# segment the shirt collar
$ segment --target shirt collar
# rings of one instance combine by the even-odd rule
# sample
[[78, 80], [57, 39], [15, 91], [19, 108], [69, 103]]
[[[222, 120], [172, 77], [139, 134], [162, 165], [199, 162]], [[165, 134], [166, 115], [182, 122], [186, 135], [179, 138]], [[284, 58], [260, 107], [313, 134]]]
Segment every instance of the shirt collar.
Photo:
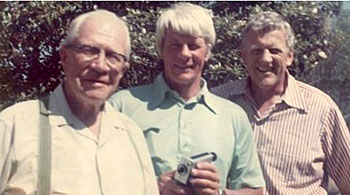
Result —
[[81, 125], [75, 115], [72, 113], [70, 108], [67, 102], [65, 95], [63, 91], [63, 84], [61, 83], [53, 92], [50, 96], [49, 104], [49, 108], [51, 112], [50, 117], [50, 123], [54, 125], [70, 125], [79, 126]]
[[282, 100], [288, 105], [295, 108], [306, 111], [308, 110], [308, 106], [306, 102], [306, 100], [297, 82], [293, 76], [291, 76], [287, 71], [288, 83], [288, 84], [285, 92], [282, 97]]
[[[154, 86], [155, 91], [152, 92], [156, 95], [154, 95], [154, 99], [150, 102], [150, 107], [154, 108], [160, 105], [165, 99], [168, 93], [170, 93], [174, 96], [177, 96], [177, 99], [181, 99], [177, 92], [173, 90], [170, 89], [164, 78], [163, 73], [162, 73], [157, 76], [157, 77], [153, 84]], [[197, 102], [202, 103], [207, 106], [210, 110], [216, 114], [218, 109], [217, 108], [216, 104], [212, 96], [214, 96], [208, 90], [206, 81], [202, 78], [201, 80], [201, 84], [202, 86], [200, 91], [195, 98], [190, 100], [190, 102]]]
[[[71, 111], [71, 110], [67, 102], [63, 89], [63, 84], [61, 83], [54, 91], [50, 96], [49, 106], [50, 112], [51, 110], [50, 119], [50, 124], [60, 126], [64, 125], [68, 125], [72, 126], [76, 129], [82, 129], [86, 127]], [[103, 122], [104, 120], [108, 121], [108, 124], [112, 126], [116, 129], [125, 129], [125, 127], [119, 117], [114, 116], [115, 112], [116, 112], [109, 102], [106, 101], [104, 106], [103, 115]]]
[[163, 73], [160, 73], [156, 78], [156, 79], [152, 85], [154, 86], [153, 89], [154, 89], [153, 94], [154, 92], [153, 100], [149, 102], [150, 106], [150, 107], [155, 108], [161, 104], [164, 100], [167, 92], [171, 90], [168, 85], [167, 85], [163, 76]]
[[[302, 94], [303, 94], [298, 85], [296, 80], [287, 71], [288, 84], [285, 92], [282, 96], [282, 101], [283, 101], [288, 105], [292, 107], [306, 111], [308, 110], [308, 107], [305, 98]], [[249, 84], [250, 80], [249, 77], [247, 77], [240, 80], [238, 80], [234, 85], [236, 86], [229, 85], [227, 86], [231, 86], [229, 97], [236, 95], [241, 95], [246, 94], [249, 96], [248, 94], [250, 93]]]

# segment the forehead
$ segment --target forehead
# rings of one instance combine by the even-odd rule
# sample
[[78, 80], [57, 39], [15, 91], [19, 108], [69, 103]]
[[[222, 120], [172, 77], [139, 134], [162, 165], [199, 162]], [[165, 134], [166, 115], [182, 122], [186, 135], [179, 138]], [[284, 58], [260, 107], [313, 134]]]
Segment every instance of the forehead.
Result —
[[100, 46], [104, 46], [112, 48], [124, 48], [125, 50], [126, 45], [127, 35], [124, 27], [120, 22], [113, 20], [109, 18], [88, 18], [81, 24], [78, 35], [78, 40], [86, 44], [95, 44]]
[[203, 37], [199, 36], [196, 36], [188, 34], [181, 33], [176, 31], [171, 28], [169, 29], [168, 29], [165, 35], [165, 40], [168, 41], [186, 42], [194, 42], [192, 41], [198, 42], [205, 41]]
[[261, 32], [254, 30], [251, 29], [247, 34], [245, 38], [244, 45], [247, 47], [251, 48], [263, 46], [285, 47], [287, 47], [287, 40], [285, 31], [282, 29], [278, 29], [267, 32]]

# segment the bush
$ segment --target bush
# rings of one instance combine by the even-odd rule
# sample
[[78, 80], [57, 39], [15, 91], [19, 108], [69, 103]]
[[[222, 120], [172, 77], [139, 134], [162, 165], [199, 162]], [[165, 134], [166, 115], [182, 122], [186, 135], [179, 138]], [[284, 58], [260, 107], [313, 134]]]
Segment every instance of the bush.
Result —
[[[53, 90], [64, 77], [59, 60], [58, 50], [61, 41], [64, 37], [69, 22], [76, 16], [82, 13], [98, 8], [110, 10], [127, 20], [130, 26], [132, 45], [131, 68], [122, 81], [120, 88], [123, 88], [150, 83], [162, 69], [162, 63], [158, 58], [154, 45], [155, 23], [162, 9], [169, 6], [171, 2], [94, 2], [89, 1], [83, 2], [48, 2], [44, 1], [26, 2], [9, 2], [0, 2], [0, 35], [0, 68], [1, 72], [0, 85], [1, 94], [0, 101], [3, 107], [23, 100], [35, 98]], [[295, 30], [298, 43], [296, 44], [294, 65], [290, 68], [290, 72], [301, 79], [306, 78], [314, 68], [319, 66], [332, 52], [336, 47], [340, 38], [346, 35], [339, 32], [336, 36], [331, 36], [328, 26], [329, 18], [339, 14], [341, 2], [246, 2], [194, 2], [212, 10], [217, 36], [217, 43], [213, 50], [213, 54], [204, 71], [203, 76], [208, 82], [209, 87], [246, 76], [246, 72], [242, 65], [239, 54], [240, 31], [246, 22], [249, 15], [268, 10], [274, 10], [284, 16], [291, 24]]]

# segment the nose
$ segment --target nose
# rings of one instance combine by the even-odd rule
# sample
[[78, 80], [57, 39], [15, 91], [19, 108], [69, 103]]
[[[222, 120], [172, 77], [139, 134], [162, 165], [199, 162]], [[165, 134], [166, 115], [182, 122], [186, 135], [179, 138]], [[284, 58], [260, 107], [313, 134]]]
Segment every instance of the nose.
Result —
[[273, 60], [271, 53], [270, 54], [269, 50], [265, 49], [262, 54], [261, 59], [262, 61], [267, 63], [271, 63]]
[[109, 67], [107, 63], [107, 57], [104, 51], [101, 51], [96, 57], [92, 63], [92, 65], [91, 63], [93, 69], [99, 72], [105, 72], [109, 70]]
[[191, 57], [191, 52], [187, 44], [184, 44], [181, 48], [180, 52], [179, 53], [179, 57], [182, 59], [187, 59]]

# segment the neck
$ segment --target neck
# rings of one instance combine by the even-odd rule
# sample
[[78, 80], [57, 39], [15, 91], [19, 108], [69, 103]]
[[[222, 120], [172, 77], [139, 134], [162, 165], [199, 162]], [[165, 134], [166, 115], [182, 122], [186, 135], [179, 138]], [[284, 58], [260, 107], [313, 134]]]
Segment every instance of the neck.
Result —
[[77, 97], [74, 92], [73, 93], [67, 85], [63, 85], [66, 99], [69, 106], [73, 114], [90, 129], [95, 136], [98, 136], [100, 131], [100, 124], [101, 110], [103, 109], [104, 103], [105, 102], [93, 102], [82, 100], [82, 98]]
[[194, 97], [200, 92], [201, 88], [200, 83], [200, 79], [190, 84], [174, 84], [170, 82], [167, 82], [170, 88], [173, 90], [177, 91], [180, 96], [186, 101]]
[[282, 96], [285, 92], [285, 90], [287, 86], [287, 79], [284, 79], [281, 83], [273, 87], [267, 88], [263, 88], [259, 86], [255, 85], [251, 82], [250, 83], [250, 87], [252, 94], [253, 98], [257, 104], [257, 108], [261, 114], [263, 114], [267, 112], [271, 107], [280, 102], [281, 102]]

